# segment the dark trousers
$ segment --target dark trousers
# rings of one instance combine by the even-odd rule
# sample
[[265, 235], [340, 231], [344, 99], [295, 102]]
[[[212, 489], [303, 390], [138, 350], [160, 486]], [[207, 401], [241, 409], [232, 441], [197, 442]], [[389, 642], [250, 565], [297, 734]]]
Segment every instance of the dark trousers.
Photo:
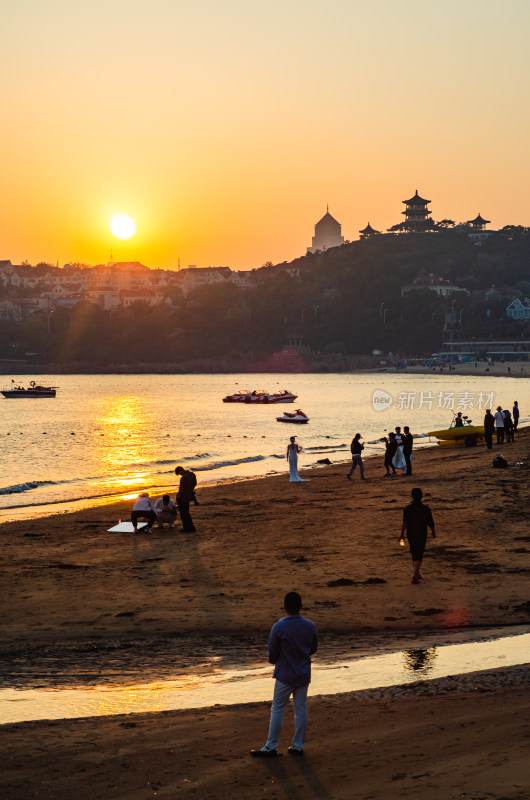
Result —
[[388, 455], [385, 455], [384, 465], [386, 469], [387, 474], [389, 474], [391, 470], [393, 474], [396, 474], [396, 471], [393, 465], [392, 460], [392, 456]]
[[187, 501], [177, 498], [177, 503], [182, 523], [183, 529], [186, 532], [195, 532], [195, 530], [191, 516], [189, 510], [190, 501]]
[[137, 528], [137, 523], [139, 519], [147, 520], [148, 524], [148, 527], [152, 527], [156, 519], [156, 515], [154, 511], [134, 511], [134, 509], [131, 513], [131, 520], [134, 528]]
[[403, 450], [403, 453], [406, 464], [406, 474], [408, 475], [412, 475], [412, 471], [411, 460], [412, 451], [407, 451]]
[[513, 427], [514, 433], [517, 429], [518, 423], [518, 418], [513, 417]]
[[496, 430], [497, 444], [501, 444], [504, 443], [504, 427], [497, 427]]
[[493, 433], [490, 431], [485, 431], [484, 437], [486, 442], [486, 444], [488, 449], [492, 449]]

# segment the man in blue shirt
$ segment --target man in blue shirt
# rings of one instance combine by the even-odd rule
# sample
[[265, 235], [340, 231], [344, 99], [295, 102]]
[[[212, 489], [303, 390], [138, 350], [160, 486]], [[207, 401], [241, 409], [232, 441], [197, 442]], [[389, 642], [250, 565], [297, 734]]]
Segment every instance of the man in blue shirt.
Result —
[[278, 757], [277, 747], [282, 726], [284, 710], [292, 693], [295, 721], [295, 732], [292, 744], [287, 751], [292, 755], [299, 756], [303, 755], [307, 724], [307, 697], [308, 687], [311, 680], [311, 655], [317, 651], [318, 645], [317, 629], [314, 623], [300, 615], [302, 604], [301, 596], [295, 592], [289, 592], [284, 598], [284, 607], [287, 614], [272, 627], [268, 640], [269, 662], [275, 665], [273, 676], [276, 680], [275, 684], [267, 743], [259, 750], [252, 750], [251, 755], [255, 757]]

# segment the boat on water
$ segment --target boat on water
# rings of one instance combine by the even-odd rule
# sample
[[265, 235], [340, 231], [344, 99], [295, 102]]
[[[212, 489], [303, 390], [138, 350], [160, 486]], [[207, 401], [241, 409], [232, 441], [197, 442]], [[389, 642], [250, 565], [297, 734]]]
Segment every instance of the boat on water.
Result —
[[274, 393], [270, 393], [262, 389], [252, 391], [241, 390], [234, 393], [223, 398], [224, 403], [268, 404], [279, 403], [292, 403], [298, 396], [285, 389]]
[[1, 393], [6, 399], [23, 397], [34, 398], [45, 398], [56, 397], [56, 390], [58, 387], [45, 386], [37, 384], [35, 381], [31, 381], [27, 387], [17, 385], [13, 379], [11, 382], [12, 383], [11, 387], [4, 388]]
[[285, 412], [281, 417], [277, 417], [276, 420], [279, 422], [300, 424], [304, 424], [309, 422], [309, 418], [301, 409], [297, 409], [296, 412]]
[[471, 420], [467, 417], [462, 417], [464, 425], [456, 425], [454, 420], [450, 427], [446, 429], [428, 432], [428, 435], [435, 437], [440, 440], [438, 444], [443, 446], [460, 445], [464, 445], [468, 447], [476, 446], [480, 440], [484, 439], [484, 426], [473, 425]]

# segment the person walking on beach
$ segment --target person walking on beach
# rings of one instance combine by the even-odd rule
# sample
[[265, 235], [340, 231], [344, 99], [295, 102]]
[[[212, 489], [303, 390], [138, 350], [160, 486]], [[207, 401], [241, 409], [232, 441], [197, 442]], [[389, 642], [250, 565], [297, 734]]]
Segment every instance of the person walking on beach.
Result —
[[495, 418], [497, 444], [504, 444], [504, 415], [501, 406], [498, 406], [494, 416]]
[[131, 514], [131, 519], [133, 526], [133, 532], [138, 533], [138, 519], [147, 519], [147, 527], [144, 527], [142, 532], [148, 534], [152, 532], [152, 527], [156, 519], [155, 505], [147, 492], [142, 492], [134, 502]]
[[396, 471], [393, 463], [393, 459], [396, 453], [397, 448], [397, 444], [395, 440], [395, 433], [391, 431], [387, 437], [383, 437], [382, 441], [385, 441], [385, 455], [384, 464], [386, 472], [384, 477], [396, 476]]
[[181, 532], [191, 533], [196, 531], [189, 510], [190, 502], [194, 501], [195, 497], [195, 488], [197, 484], [197, 480], [195, 474], [190, 470], [186, 470], [181, 466], [175, 467], [175, 474], [180, 476], [180, 482], [178, 491], [176, 496], [177, 504], [183, 526]]
[[495, 419], [492, 414], [490, 409], [487, 409], [485, 414], [484, 421], [484, 435], [486, 443], [488, 449], [492, 449], [493, 435], [495, 431]]
[[287, 445], [286, 456], [289, 466], [289, 476], [290, 482], [307, 482], [308, 479], [300, 478], [297, 467], [298, 459], [298, 454], [302, 452], [303, 448], [296, 440], [294, 436], [291, 436], [289, 444]]
[[430, 508], [421, 502], [423, 494], [421, 488], [414, 488], [411, 492], [412, 502], [403, 509], [403, 520], [400, 538], [400, 542], [406, 537], [408, 538], [410, 551], [413, 563], [414, 570], [411, 583], [418, 584], [422, 577], [420, 571], [427, 539], [427, 528], [431, 528], [431, 536], [435, 539], [435, 526]]
[[352, 475], [358, 465], [360, 472], [360, 477], [362, 480], [366, 480], [364, 473], [364, 467], [362, 457], [362, 450], [364, 449], [364, 445], [360, 442], [361, 434], [357, 433], [354, 437], [351, 443], [352, 463], [349, 473], [346, 475], [347, 479], [352, 480]]
[[406, 464], [406, 475], [412, 475], [412, 467], [411, 463], [412, 459], [413, 437], [408, 426], [404, 426], [403, 447], [403, 454]]
[[518, 401], [514, 401], [512, 412], [513, 424], [514, 428], [514, 432], [518, 431], [517, 430], [519, 419], [520, 413], [518, 405]]
[[301, 616], [302, 598], [297, 592], [288, 592], [284, 599], [284, 607], [287, 615], [274, 624], [268, 637], [268, 648], [269, 662], [275, 665], [273, 676], [275, 683], [267, 743], [260, 750], [251, 750], [251, 756], [258, 758], [272, 758], [278, 756], [278, 743], [282, 727], [284, 711], [291, 695], [293, 696], [295, 727], [294, 737], [288, 751], [292, 756], [302, 756], [306, 737], [307, 721], [307, 699], [308, 687], [311, 680], [311, 656], [317, 651], [318, 645], [317, 629], [313, 622]]

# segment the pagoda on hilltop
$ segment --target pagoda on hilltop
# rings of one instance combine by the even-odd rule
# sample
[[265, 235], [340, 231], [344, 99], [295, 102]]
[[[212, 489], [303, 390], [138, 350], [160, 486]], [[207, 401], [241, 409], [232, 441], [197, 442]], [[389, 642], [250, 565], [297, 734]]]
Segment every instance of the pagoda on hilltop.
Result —
[[470, 221], [469, 224], [475, 231], [483, 231], [486, 225], [492, 221], [482, 218], [480, 212], [475, 219]]
[[402, 201], [406, 206], [405, 211], [401, 213], [407, 218], [403, 224], [404, 229], [408, 231], [424, 231], [433, 228], [433, 222], [430, 216], [430, 211], [427, 205], [432, 201], [421, 198], [416, 190], [415, 195], [408, 200]]
[[341, 234], [341, 224], [330, 215], [329, 210], [329, 206], [327, 206], [326, 214], [315, 224], [315, 235], [312, 239], [312, 246], [307, 248], [307, 253], [314, 253], [318, 251], [324, 251], [332, 247], [336, 247], [344, 244], [344, 238]]
[[367, 226], [363, 229], [358, 232], [361, 234], [361, 238], [366, 238], [372, 235], [380, 233], [380, 232], [372, 228], [372, 227], [369, 222], [368, 222]]

